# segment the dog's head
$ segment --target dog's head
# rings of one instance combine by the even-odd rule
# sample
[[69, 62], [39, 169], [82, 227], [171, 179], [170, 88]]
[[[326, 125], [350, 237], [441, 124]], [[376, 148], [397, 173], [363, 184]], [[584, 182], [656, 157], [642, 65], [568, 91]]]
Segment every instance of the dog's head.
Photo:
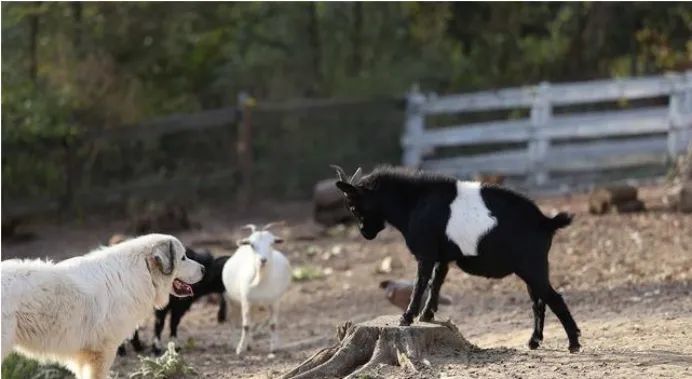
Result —
[[150, 242], [150, 250], [146, 256], [147, 266], [149, 270], [156, 287], [161, 288], [168, 288], [168, 292], [173, 295], [179, 297], [191, 296], [194, 294], [191, 284], [198, 282], [203, 278], [205, 270], [204, 266], [194, 260], [187, 257], [186, 253], [186, 249], [178, 239], [172, 236], [158, 234], [145, 236]]

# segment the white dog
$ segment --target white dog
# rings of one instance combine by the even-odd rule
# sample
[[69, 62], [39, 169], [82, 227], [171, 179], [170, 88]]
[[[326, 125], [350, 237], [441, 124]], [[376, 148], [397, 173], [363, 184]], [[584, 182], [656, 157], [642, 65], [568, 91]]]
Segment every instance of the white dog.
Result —
[[195, 283], [202, 279], [204, 272], [203, 266], [185, 256], [185, 248], [179, 240], [169, 235], [150, 234], [57, 263], [35, 260], [8, 260], [0, 263], [2, 275], [2, 360], [13, 350], [43, 361], [54, 361], [64, 364], [80, 379], [103, 379], [107, 377], [119, 344], [133, 333], [136, 327], [150, 315], [152, 307], [161, 308], [167, 304], [170, 294], [182, 297], [192, 295], [191, 283]]

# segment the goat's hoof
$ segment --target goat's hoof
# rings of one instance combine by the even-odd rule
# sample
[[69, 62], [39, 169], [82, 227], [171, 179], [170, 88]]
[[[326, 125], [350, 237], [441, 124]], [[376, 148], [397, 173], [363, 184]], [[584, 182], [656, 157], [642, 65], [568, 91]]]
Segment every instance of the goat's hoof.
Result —
[[143, 345], [140, 343], [133, 343], [132, 345], [135, 352], [141, 352], [145, 349]]
[[528, 345], [529, 349], [533, 350], [537, 349], [540, 345], [540, 341], [536, 339], [532, 338], [528, 343]]
[[425, 312], [419, 317], [419, 321], [422, 322], [430, 322], [434, 320], [434, 315], [431, 311], [430, 313]]
[[406, 317], [407, 316], [402, 316], [400, 319], [399, 326], [410, 326], [413, 321], [412, 318]]
[[571, 343], [569, 347], [569, 352], [572, 353], [576, 353], [580, 351], [581, 347], [582, 346], [578, 343]]
[[161, 355], [162, 351], [160, 348], [155, 345], [152, 345], [151, 349], [151, 353], [156, 356], [157, 356]]

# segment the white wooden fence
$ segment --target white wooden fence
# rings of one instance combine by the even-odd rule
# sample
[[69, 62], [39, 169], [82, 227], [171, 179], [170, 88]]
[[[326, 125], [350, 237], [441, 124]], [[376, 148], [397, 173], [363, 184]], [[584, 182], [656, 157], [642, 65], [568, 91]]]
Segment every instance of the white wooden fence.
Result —
[[[415, 88], [408, 94], [405, 133], [402, 138], [403, 164], [450, 174], [462, 178], [480, 174], [501, 174], [523, 178], [522, 182], [529, 187], [538, 188], [558, 183], [557, 174], [572, 174], [659, 164], [663, 165], [686, 148], [692, 137], [692, 70], [684, 73], [672, 73], [661, 76], [555, 84], [545, 83], [535, 86], [445, 96], [425, 95]], [[455, 113], [494, 112], [506, 114], [511, 110], [530, 110], [529, 117], [440, 127], [426, 127], [427, 117]], [[436, 157], [439, 148], [485, 146], [494, 144], [497, 150], [476, 154], [466, 154], [450, 157]], [[611, 109], [598, 111], [569, 111], [568, 106], [603, 103], [608, 102]], [[630, 101], [651, 98], [650, 104], [661, 104], [661, 98], [668, 98], [667, 105], [628, 107]]]

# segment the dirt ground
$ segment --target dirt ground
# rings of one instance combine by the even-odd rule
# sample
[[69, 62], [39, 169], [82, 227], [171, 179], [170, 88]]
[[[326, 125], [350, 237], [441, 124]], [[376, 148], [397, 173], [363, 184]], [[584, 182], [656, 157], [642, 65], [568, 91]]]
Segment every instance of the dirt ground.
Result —
[[[454, 299], [453, 305], [441, 308], [438, 319], [451, 319], [468, 340], [484, 350], [451, 359], [430, 359], [431, 368], [420, 375], [382, 366], [379, 375], [386, 377], [533, 378], [692, 378], [692, 216], [666, 212], [659, 208], [660, 188], [647, 188], [642, 195], [650, 211], [635, 214], [594, 216], [588, 215], [584, 195], [540, 200], [539, 205], [547, 213], [565, 209], [577, 213], [574, 223], [557, 234], [550, 256], [552, 284], [564, 297], [582, 331], [582, 352], [568, 354], [566, 336], [556, 317], [547, 311], [544, 344], [533, 352], [526, 347], [533, 325], [530, 301], [524, 284], [516, 277], [494, 280], [469, 276], [456, 268], [451, 270], [442, 292]], [[352, 226], [323, 230], [309, 223], [310, 205], [294, 204], [262, 213], [264, 217], [235, 217], [232, 208], [198, 209], [191, 216], [202, 224], [201, 230], [180, 233], [179, 238], [195, 247], [206, 247], [216, 254], [230, 254], [229, 246], [238, 235], [238, 226], [250, 221], [259, 222], [288, 219], [288, 226], [278, 231], [287, 241], [282, 247], [294, 266], [311, 265], [321, 268], [327, 274], [323, 278], [293, 283], [283, 301], [279, 327], [284, 347], [275, 357], [267, 357], [268, 338], [266, 330], [257, 331], [253, 350], [240, 358], [235, 355], [234, 348], [239, 336], [239, 315], [233, 311], [231, 323], [216, 324], [216, 305], [204, 299], [196, 303], [180, 324], [179, 335], [184, 357], [204, 378], [273, 378], [296, 365], [318, 349], [334, 342], [335, 326], [347, 320], [362, 321], [384, 314], [399, 314], [399, 310], [388, 303], [377, 284], [386, 278], [414, 278], [414, 263], [397, 232], [387, 228], [375, 241], [365, 241]], [[107, 240], [110, 234], [123, 231], [125, 220], [98, 219], [58, 226], [38, 224], [29, 225], [37, 240], [19, 243], [3, 242], [3, 259], [19, 256], [63, 258], [84, 252]], [[118, 358], [112, 370], [124, 377], [137, 365], [135, 355], [131, 351], [126, 358]], [[375, 273], [379, 264], [388, 255], [402, 265], [388, 274]], [[141, 329], [145, 339], [151, 335], [152, 320], [148, 320]], [[261, 322], [263, 313], [253, 317]]]

